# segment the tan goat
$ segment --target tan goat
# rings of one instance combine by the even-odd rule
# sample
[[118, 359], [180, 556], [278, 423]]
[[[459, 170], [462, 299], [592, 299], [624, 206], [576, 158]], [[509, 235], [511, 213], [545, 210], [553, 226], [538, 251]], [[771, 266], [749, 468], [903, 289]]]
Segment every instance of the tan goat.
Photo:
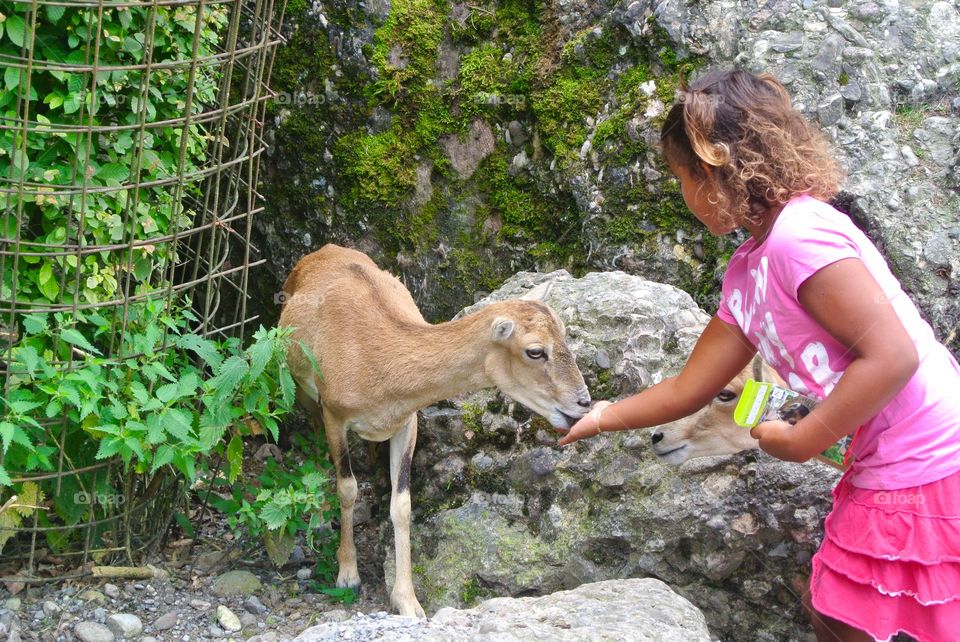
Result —
[[[404, 285], [359, 251], [328, 245], [300, 260], [284, 284], [285, 304], [278, 324], [295, 327], [287, 360], [298, 386], [298, 398], [317, 422], [322, 418], [330, 453], [335, 466], [341, 510], [338, 587], [360, 586], [353, 535], [353, 511], [358, 486], [352, 473], [346, 439], [349, 429], [368, 441], [390, 440], [391, 516], [395, 534], [396, 576], [390, 599], [401, 615], [424, 616], [412, 585], [410, 550], [410, 468], [417, 435], [417, 410], [449, 397], [493, 386], [548, 419], [557, 428], [568, 428], [590, 409], [590, 396], [577, 365], [565, 343], [565, 328], [555, 313], [538, 300], [515, 300], [494, 303], [466, 317], [433, 326], [425, 321]], [[322, 376], [317, 375], [299, 341], [311, 348]]]
[[[733, 414], [747, 379], [751, 379], [786, 385], [775, 371], [757, 357], [705, 407], [692, 415], [656, 428], [651, 435], [652, 447], [655, 454], [666, 463], [678, 465], [690, 459], [716, 455], [725, 455], [758, 448], [758, 441], [750, 437], [750, 430], [734, 423]], [[819, 455], [815, 458], [831, 466], [841, 468], [836, 462]]]

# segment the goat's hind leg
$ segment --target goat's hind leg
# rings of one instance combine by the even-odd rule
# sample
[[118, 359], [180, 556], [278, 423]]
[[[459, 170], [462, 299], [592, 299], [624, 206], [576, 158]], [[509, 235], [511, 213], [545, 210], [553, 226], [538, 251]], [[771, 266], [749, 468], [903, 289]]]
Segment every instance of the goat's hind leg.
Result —
[[392, 490], [391, 497], [390, 512], [395, 538], [396, 576], [391, 595], [391, 602], [401, 615], [421, 617], [425, 617], [424, 611], [416, 597], [412, 581], [411, 552], [410, 542], [411, 508], [410, 482], [412, 458], [416, 442], [417, 430], [417, 418], [415, 413], [408, 419], [403, 428], [390, 439], [390, 461]]
[[339, 569], [336, 587], [347, 587], [359, 589], [360, 583], [353, 532], [354, 507], [358, 494], [358, 486], [351, 467], [345, 422], [339, 420], [324, 408], [323, 415], [328, 448], [335, 467], [337, 478], [337, 490], [340, 503], [340, 542], [337, 554]]

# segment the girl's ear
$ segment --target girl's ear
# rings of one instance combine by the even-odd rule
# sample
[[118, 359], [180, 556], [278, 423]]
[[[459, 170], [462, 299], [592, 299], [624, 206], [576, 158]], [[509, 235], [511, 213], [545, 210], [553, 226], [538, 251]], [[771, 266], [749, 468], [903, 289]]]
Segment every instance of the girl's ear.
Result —
[[700, 160], [699, 163], [704, 174], [707, 176], [708, 180], [713, 181], [714, 178], [713, 173], [713, 167], [702, 160]]

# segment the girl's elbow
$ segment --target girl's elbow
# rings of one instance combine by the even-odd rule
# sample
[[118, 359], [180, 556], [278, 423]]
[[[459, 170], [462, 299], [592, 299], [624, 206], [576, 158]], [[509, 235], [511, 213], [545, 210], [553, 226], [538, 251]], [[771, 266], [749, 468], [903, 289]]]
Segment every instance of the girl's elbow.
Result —
[[901, 386], [909, 382], [919, 368], [920, 360], [915, 344], [911, 340], [897, 351], [891, 360], [896, 364], [894, 370], [897, 374]]

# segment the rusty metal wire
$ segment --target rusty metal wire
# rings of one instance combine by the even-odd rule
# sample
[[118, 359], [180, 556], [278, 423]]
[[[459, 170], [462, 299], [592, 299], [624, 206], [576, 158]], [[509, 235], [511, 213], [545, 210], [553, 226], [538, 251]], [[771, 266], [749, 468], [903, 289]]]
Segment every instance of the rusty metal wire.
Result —
[[[9, 31], [13, 15], [25, 26], [19, 55], [0, 52], [0, 64], [8, 91], [16, 90], [16, 99], [0, 109], [0, 142], [12, 141], [0, 154], [0, 224], [0, 273], [0, 395], [9, 391], [8, 356], [18, 340], [17, 328], [24, 314], [111, 311], [117, 334], [124, 332], [129, 306], [148, 299], [190, 301], [200, 334], [243, 336], [254, 316], [245, 308], [249, 271], [260, 262], [251, 259], [250, 235], [253, 216], [263, 210], [258, 192], [259, 158], [266, 147], [263, 134], [273, 56], [280, 41], [285, 0], [0, 0]], [[183, 482], [170, 474], [129, 474], [114, 460], [77, 468], [60, 452], [55, 472], [8, 471], [14, 485], [27, 481], [55, 482], [57, 490], [110, 487], [122, 490], [122, 501], [91, 508], [83, 524], [40, 523], [35, 510], [28, 525], [0, 528], [14, 533], [3, 550], [0, 577], [16, 565], [19, 581], [36, 582], [63, 579], [42, 572], [48, 560], [75, 557], [79, 565], [118, 553], [131, 563], [153, 552], [184, 499]], [[129, 135], [134, 150], [128, 176], [109, 182], [94, 179], [90, 140]], [[86, 28], [76, 30], [83, 59], [64, 59], [36, 38], [38, 23], [78, 11]], [[24, 161], [37, 142], [59, 138], [75, 141], [80, 152], [54, 178], [28, 176]], [[70, 79], [79, 93], [77, 109], [54, 121], [30, 108], [38, 101], [34, 93], [52, 77]], [[107, 59], [105, 18], [134, 10], [147, 17], [140, 31], [122, 41], [141, 58], [135, 61]], [[117, 286], [111, 295], [94, 301], [83, 293], [80, 268], [89, 257], [117, 266]], [[135, 78], [132, 106], [135, 122], [112, 122], [102, 117], [108, 88], [118, 77]], [[54, 258], [63, 267], [53, 300], [18, 293], [35, 276], [29, 269], [40, 257]], [[172, 37], [164, 23], [165, 10], [193, 30], [193, 49], [175, 57], [154, 57]], [[52, 203], [65, 214], [65, 231], [57, 238], [38, 233], [39, 203]], [[157, 174], [149, 149], [162, 136], [179, 142], [179, 156], [167, 160], [176, 170]], [[91, 229], [107, 214], [121, 233], [109, 242], [91, 243]], [[146, 232], [144, 213], [160, 209], [171, 212], [168, 228]], [[49, 554], [44, 537], [59, 531], [71, 531], [73, 544]], [[144, 105], [153, 101], [175, 101], [180, 114], [153, 112]], [[44, 425], [54, 443], [63, 443], [63, 420]], [[164, 95], [164, 81], [183, 80], [184, 95]], [[149, 277], [134, 277], [134, 262], [149, 257]], [[120, 366], [127, 355], [118, 347], [108, 355]], [[102, 197], [120, 205], [117, 211], [102, 212]], [[202, 149], [187, 149], [196, 140], [206, 141]]]

